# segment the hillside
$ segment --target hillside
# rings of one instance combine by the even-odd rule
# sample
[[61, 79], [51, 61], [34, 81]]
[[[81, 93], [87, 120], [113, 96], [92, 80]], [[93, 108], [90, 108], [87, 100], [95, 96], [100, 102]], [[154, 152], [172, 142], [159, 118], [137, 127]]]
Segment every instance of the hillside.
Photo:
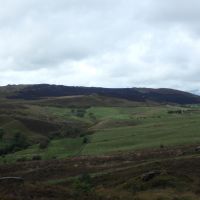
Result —
[[[199, 97], [185, 92], [168, 89], [149, 89], [145, 88], [117, 89], [73, 87], [50, 85], [15, 85], [11, 86], [0, 87], [0, 199], [7, 200], [45, 200], [49, 199], [56, 200], [68, 199], [75, 200], [81, 199], [86, 200], [120, 200], [125, 199], [130, 200], [134, 199], [143, 200], [183, 200], [199, 200], [199, 190], [200, 142], [200, 112]], [[17, 180], [11, 177], [20, 177]]]
[[0, 87], [0, 95], [12, 99], [25, 99], [30, 100], [39, 99], [47, 97], [59, 97], [66, 96], [85, 95], [89, 95], [96, 94], [110, 97], [126, 99], [131, 101], [142, 102], [155, 102], [160, 103], [191, 104], [195, 104], [200, 103], [200, 97], [196, 95], [189, 93], [181, 91], [170, 89], [162, 89], [140, 88], [109, 88], [87, 87], [77, 87], [58, 85], [39, 84], [37, 85], [26, 85], [8, 86]]

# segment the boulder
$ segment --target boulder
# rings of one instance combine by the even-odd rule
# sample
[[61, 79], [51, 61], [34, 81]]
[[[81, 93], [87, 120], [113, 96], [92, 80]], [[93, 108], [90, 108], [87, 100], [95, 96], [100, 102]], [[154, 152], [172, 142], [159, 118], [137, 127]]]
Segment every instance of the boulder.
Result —
[[200, 146], [197, 146], [195, 149], [196, 152], [200, 152]]
[[152, 179], [156, 176], [160, 175], [161, 173], [162, 172], [155, 170], [157, 171], [151, 171], [146, 173], [141, 176], [141, 177], [143, 181], [148, 181]]

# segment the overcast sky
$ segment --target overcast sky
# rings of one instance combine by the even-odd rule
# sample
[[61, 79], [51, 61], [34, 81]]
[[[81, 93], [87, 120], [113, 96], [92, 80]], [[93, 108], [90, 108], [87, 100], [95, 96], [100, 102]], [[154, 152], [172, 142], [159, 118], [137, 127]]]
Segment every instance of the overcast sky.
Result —
[[71, 85], [117, 87], [168, 87], [186, 90], [200, 90], [200, 0], [194, 0], [76, 0], [0, 0], [0, 85], [26, 83], [47, 83]]

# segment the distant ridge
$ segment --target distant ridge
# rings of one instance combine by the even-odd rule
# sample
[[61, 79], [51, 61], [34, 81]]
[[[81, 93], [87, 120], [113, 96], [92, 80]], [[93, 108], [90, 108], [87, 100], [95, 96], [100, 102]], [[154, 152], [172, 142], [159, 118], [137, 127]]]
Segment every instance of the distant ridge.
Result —
[[112, 88], [90, 87], [79, 87], [59, 85], [39, 84], [34, 85], [14, 85], [4, 86], [0, 87], [0, 96], [3, 96], [7, 98], [14, 99], [23, 99], [30, 100], [39, 99], [47, 97], [54, 97], [83, 95], [87, 95], [96, 94], [105, 96], [125, 99], [133, 101], [142, 102], [153, 101], [151, 102], [164, 103], [187, 104], [196, 104], [200, 103], [200, 96], [196, 95], [190, 93], [172, 89], [164, 88], [157, 89], [147, 88]]

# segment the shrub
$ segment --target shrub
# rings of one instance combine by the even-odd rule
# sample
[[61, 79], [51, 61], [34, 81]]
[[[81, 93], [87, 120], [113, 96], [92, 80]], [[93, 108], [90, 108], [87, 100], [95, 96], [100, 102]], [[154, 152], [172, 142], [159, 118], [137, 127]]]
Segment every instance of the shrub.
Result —
[[0, 128], [0, 140], [4, 138], [3, 137], [5, 133], [4, 129], [2, 128]]
[[53, 131], [55, 132], [52, 132], [49, 134], [49, 138], [52, 139], [56, 139], [61, 137], [62, 135], [60, 131]]
[[48, 146], [50, 142], [50, 140], [48, 139], [43, 139], [39, 144], [39, 148], [42, 149], [46, 149]]
[[28, 147], [29, 146], [26, 136], [24, 135], [20, 132], [16, 132], [13, 139], [12, 145], [11, 145], [14, 151], [17, 149], [18, 150], [20, 150]]
[[86, 112], [86, 110], [84, 109], [77, 109], [75, 113], [76, 116], [82, 118], [85, 116]]
[[4, 147], [0, 149], [0, 155], [5, 155], [9, 153], [13, 153], [14, 152], [19, 151], [28, 147], [29, 145], [29, 144], [25, 135], [21, 134], [20, 132], [16, 132], [13, 138], [10, 142], [9, 144], [8, 144]]
[[85, 133], [81, 133], [80, 136], [81, 137], [85, 137]]
[[160, 148], [163, 149], [164, 147], [163, 143], [162, 145], [161, 143]]
[[77, 127], [71, 126], [67, 127], [66, 129], [62, 134], [63, 137], [70, 137], [68, 136], [72, 137], [76, 137], [79, 136], [83, 134], [85, 134], [85, 132], [84, 128], [80, 126], [81, 127], [75, 126]]
[[42, 160], [42, 157], [39, 155], [34, 155], [32, 158], [33, 161], [40, 160]]
[[89, 113], [89, 116], [92, 121], [96, 122], [97, 119], [95, 115], [93, 114], [95, 113]]
[[159, 176], [152, 180], [150, 184], [151, 186], [151, 188], [163, 188], [172, 187], [172, 188], [178, 185], [178, 184], [175, 178], [170, 176], [165, 175], [163, 176]]
[[182, 110], [170, 110], [169, 109], [168, 114], [183, 114], [185, 112]]
[[19, 162], [23, 162], [27, 161], [27, 158], [26, 157], [23, 157], [19, 158], [15, 161]]
[[79, 136], [80, 137], [88, 137], [86, 136], [91, 135], [95, 133], [95, 132], [91, 130], [87, 131], [89, 130], [82, 130]]
[[73, 185], [75, 190], [75, 193], [74, 193], [77, 198], [77, 196], [88, 195], [92, 190], [91, 178], [89, 174], [85, 173], [86, 174], [82, 174], [77, 180], [76, 179]]
[[83, 137], [83, 144], [87, 144], [89, 141], [88, 137]]
[[75, 114], [73, 113], [75, 113], [75, 109], [73, 107], [71, 110], [71, 113]]

